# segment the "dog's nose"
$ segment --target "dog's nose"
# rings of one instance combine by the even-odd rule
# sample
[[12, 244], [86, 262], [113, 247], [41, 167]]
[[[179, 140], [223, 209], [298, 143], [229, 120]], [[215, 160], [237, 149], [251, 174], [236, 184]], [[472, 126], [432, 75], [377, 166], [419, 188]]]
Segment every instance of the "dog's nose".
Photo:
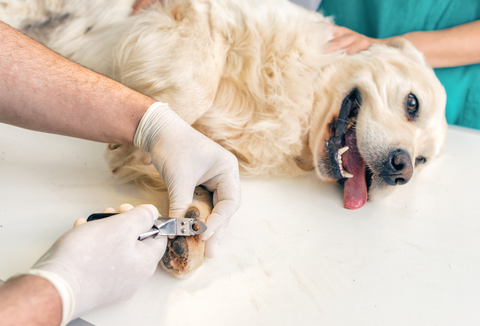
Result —
[[401, 149], [396, 149], [391, 152], [387, 160], [384, 165], [383, 171], [380, 175], [385, 181], [389, 185], [393, 186], [406, 184], [411, 178], [413, 173], [413, 168], [410, 156], [405, 150]]

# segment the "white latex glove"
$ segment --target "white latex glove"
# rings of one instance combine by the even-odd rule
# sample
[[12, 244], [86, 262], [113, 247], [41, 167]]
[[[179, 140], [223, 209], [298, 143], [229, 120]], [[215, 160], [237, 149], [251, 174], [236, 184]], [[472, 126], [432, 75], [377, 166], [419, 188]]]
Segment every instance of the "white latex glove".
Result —
[[158, 210], [153, 205], [141, 205], [127, 212], [103, 219], [82, 224], [69, 231], [56, 241], [53, 245], [30, 270], [28, 274], [36, 275], [47, 279], [55, 286], [61, 296], [63, 313], [62, 325], [66, 325], [71, 320], [95, 308], [108, 303], [129, 298], [154, 272], [165, 251], [167, 243], [167, 239], [164, 235], [155, 239], [149, 238], [142, 241], [137, 240], [139, 235], [149, 230], [158, 216]]
[[155, 102], [147, 111], [140, 122], [134, 138], [134, 145], [151, 153], [153, 163], [167, 187], [170, 201], [169, 217], [183, 217], [193, 200], [194, 188], [198, 185], [204, 185], [213, 195], [214, 208], [211, 215], [207, 219], [207, 230], [201, 236], [201, 240], [207, 240], [205, 253], [210, 259], [214, 256], [230, 218], [240, 206], [241, 196], [239, 177], [238, 162], [235, 156], [216, 143], [194, 129], [184, 121], [164, 103]]

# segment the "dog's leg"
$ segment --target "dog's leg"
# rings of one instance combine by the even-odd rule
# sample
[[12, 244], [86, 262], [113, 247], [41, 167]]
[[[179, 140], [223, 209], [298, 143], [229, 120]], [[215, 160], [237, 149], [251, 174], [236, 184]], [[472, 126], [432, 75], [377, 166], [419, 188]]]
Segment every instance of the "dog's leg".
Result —
[[[150, 159], [148, 154], [131, 146], [126, 146], [116, 147], [110, 144], [108, 151], [110, 159], [115, 159], [109, 164], [123, 164], [124, 158], [127, 164], [114, 170], [114, 174], [120, 177], [125, 181], [130, 181], [145, 189], [150, 193], [166, 190], [165, 186], [152, 164], [148, 164]], [[189, 237], [179, 236], [174, 239], [169, 239], [167, 250], [160, 264], [163, 268], [177, 277], [182, 278], [186, 277], [192, 272], [202, 265], [204, 259], [205, 243], [198, 238], [201, 236], [191, 236]], [[185, 215], [186, 218], [192, 218], [205, 223], [213, 208], [211, 193], [201, 186], [197, 186], [194, 191], [192, 204]]]
[[[199, 239], [200, 235], [187, 237], [178, 236], [174, 239], [169, 239], [166, 253], [164, 255], [160, 264], [167, 271], [180, 278], [186, 277], [202, 265], [204, 260], [205, 242]], [[213, 207], [212, 202], [212, 194], [203, 187], [195, 187], [193, 202], [185, 216], [187, 218], [192, 218], [205, 223], [208, 215], [210, 214]]]
[[109, 144], [106, 149], [105, 158], [109, 169], [115, 177], [119, 179], [123, 183], [134, 183], [149, 194], [166, 191], [166, 187], [158, 172], [152, 164], [150, 154], [133, 146], [113, 144]]

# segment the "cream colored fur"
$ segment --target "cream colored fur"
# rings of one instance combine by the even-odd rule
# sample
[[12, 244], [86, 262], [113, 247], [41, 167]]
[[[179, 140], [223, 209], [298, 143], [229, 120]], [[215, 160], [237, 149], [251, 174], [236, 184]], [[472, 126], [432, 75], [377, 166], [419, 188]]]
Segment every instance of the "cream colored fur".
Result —
[[[387, 46], [376, 45], [354, 56], [347, 56], [342, 53], [324, 54], [323, 49], [333, 35], [328, 26], [331, 21], [318, 13], [307, 11], [285, 0], [184, 0], [170, 1], [166, 7], [158, 4], [134, 17], [130, 17], [132, 0], [39, 1], [35, 0], [0, 0], [0, 18], [38, 39], [54, 50], [90, 68], [113, 78], [138, 91], [170, 105], [184, 120], [209, 137], [237, 155], [242, 170], [255, 176], [300, 175], [314, 169], [322, 180], [330, 182], [336, 181], [322, 170], [322, 152], [329, 135], [329, 123], [338, 116], [342, 100], [355, 87], [361, 92], [363, 100], [356, 127], [359, 149], [367, 164], [377, 159], [376, 153], [390, 147], [400, 147], [408, 151], [412, 159], [420, 155], [432, 159], [440, 153], [446, 134], [446, 124], [444, 116], [445, 92], [433, 72], [425, 63], [421, 54], [406, 40], [398, 39]], [[116, 174], [147, 187], [162, 188], [147, 155], [134, 148], [110, 147], [107, 160]], [[405, 119], [404, 98], [410, 92], [416, 93], [422, 108], [416, 122]], [[370, 191], [371, 196], [388, 189], [375, 175]]]

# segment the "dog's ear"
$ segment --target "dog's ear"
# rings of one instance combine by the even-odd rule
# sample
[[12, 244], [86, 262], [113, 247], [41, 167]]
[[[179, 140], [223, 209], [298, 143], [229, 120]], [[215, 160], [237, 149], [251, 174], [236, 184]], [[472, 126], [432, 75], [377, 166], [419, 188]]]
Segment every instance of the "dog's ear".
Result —
[[409, 58], [426, 65], [426, 62], [423, 53], [418, 50], [411, 42], [404, 38], [400, 37], [396, 37], [387, 43], [387, 47], [388, 46], [402, 50]]

